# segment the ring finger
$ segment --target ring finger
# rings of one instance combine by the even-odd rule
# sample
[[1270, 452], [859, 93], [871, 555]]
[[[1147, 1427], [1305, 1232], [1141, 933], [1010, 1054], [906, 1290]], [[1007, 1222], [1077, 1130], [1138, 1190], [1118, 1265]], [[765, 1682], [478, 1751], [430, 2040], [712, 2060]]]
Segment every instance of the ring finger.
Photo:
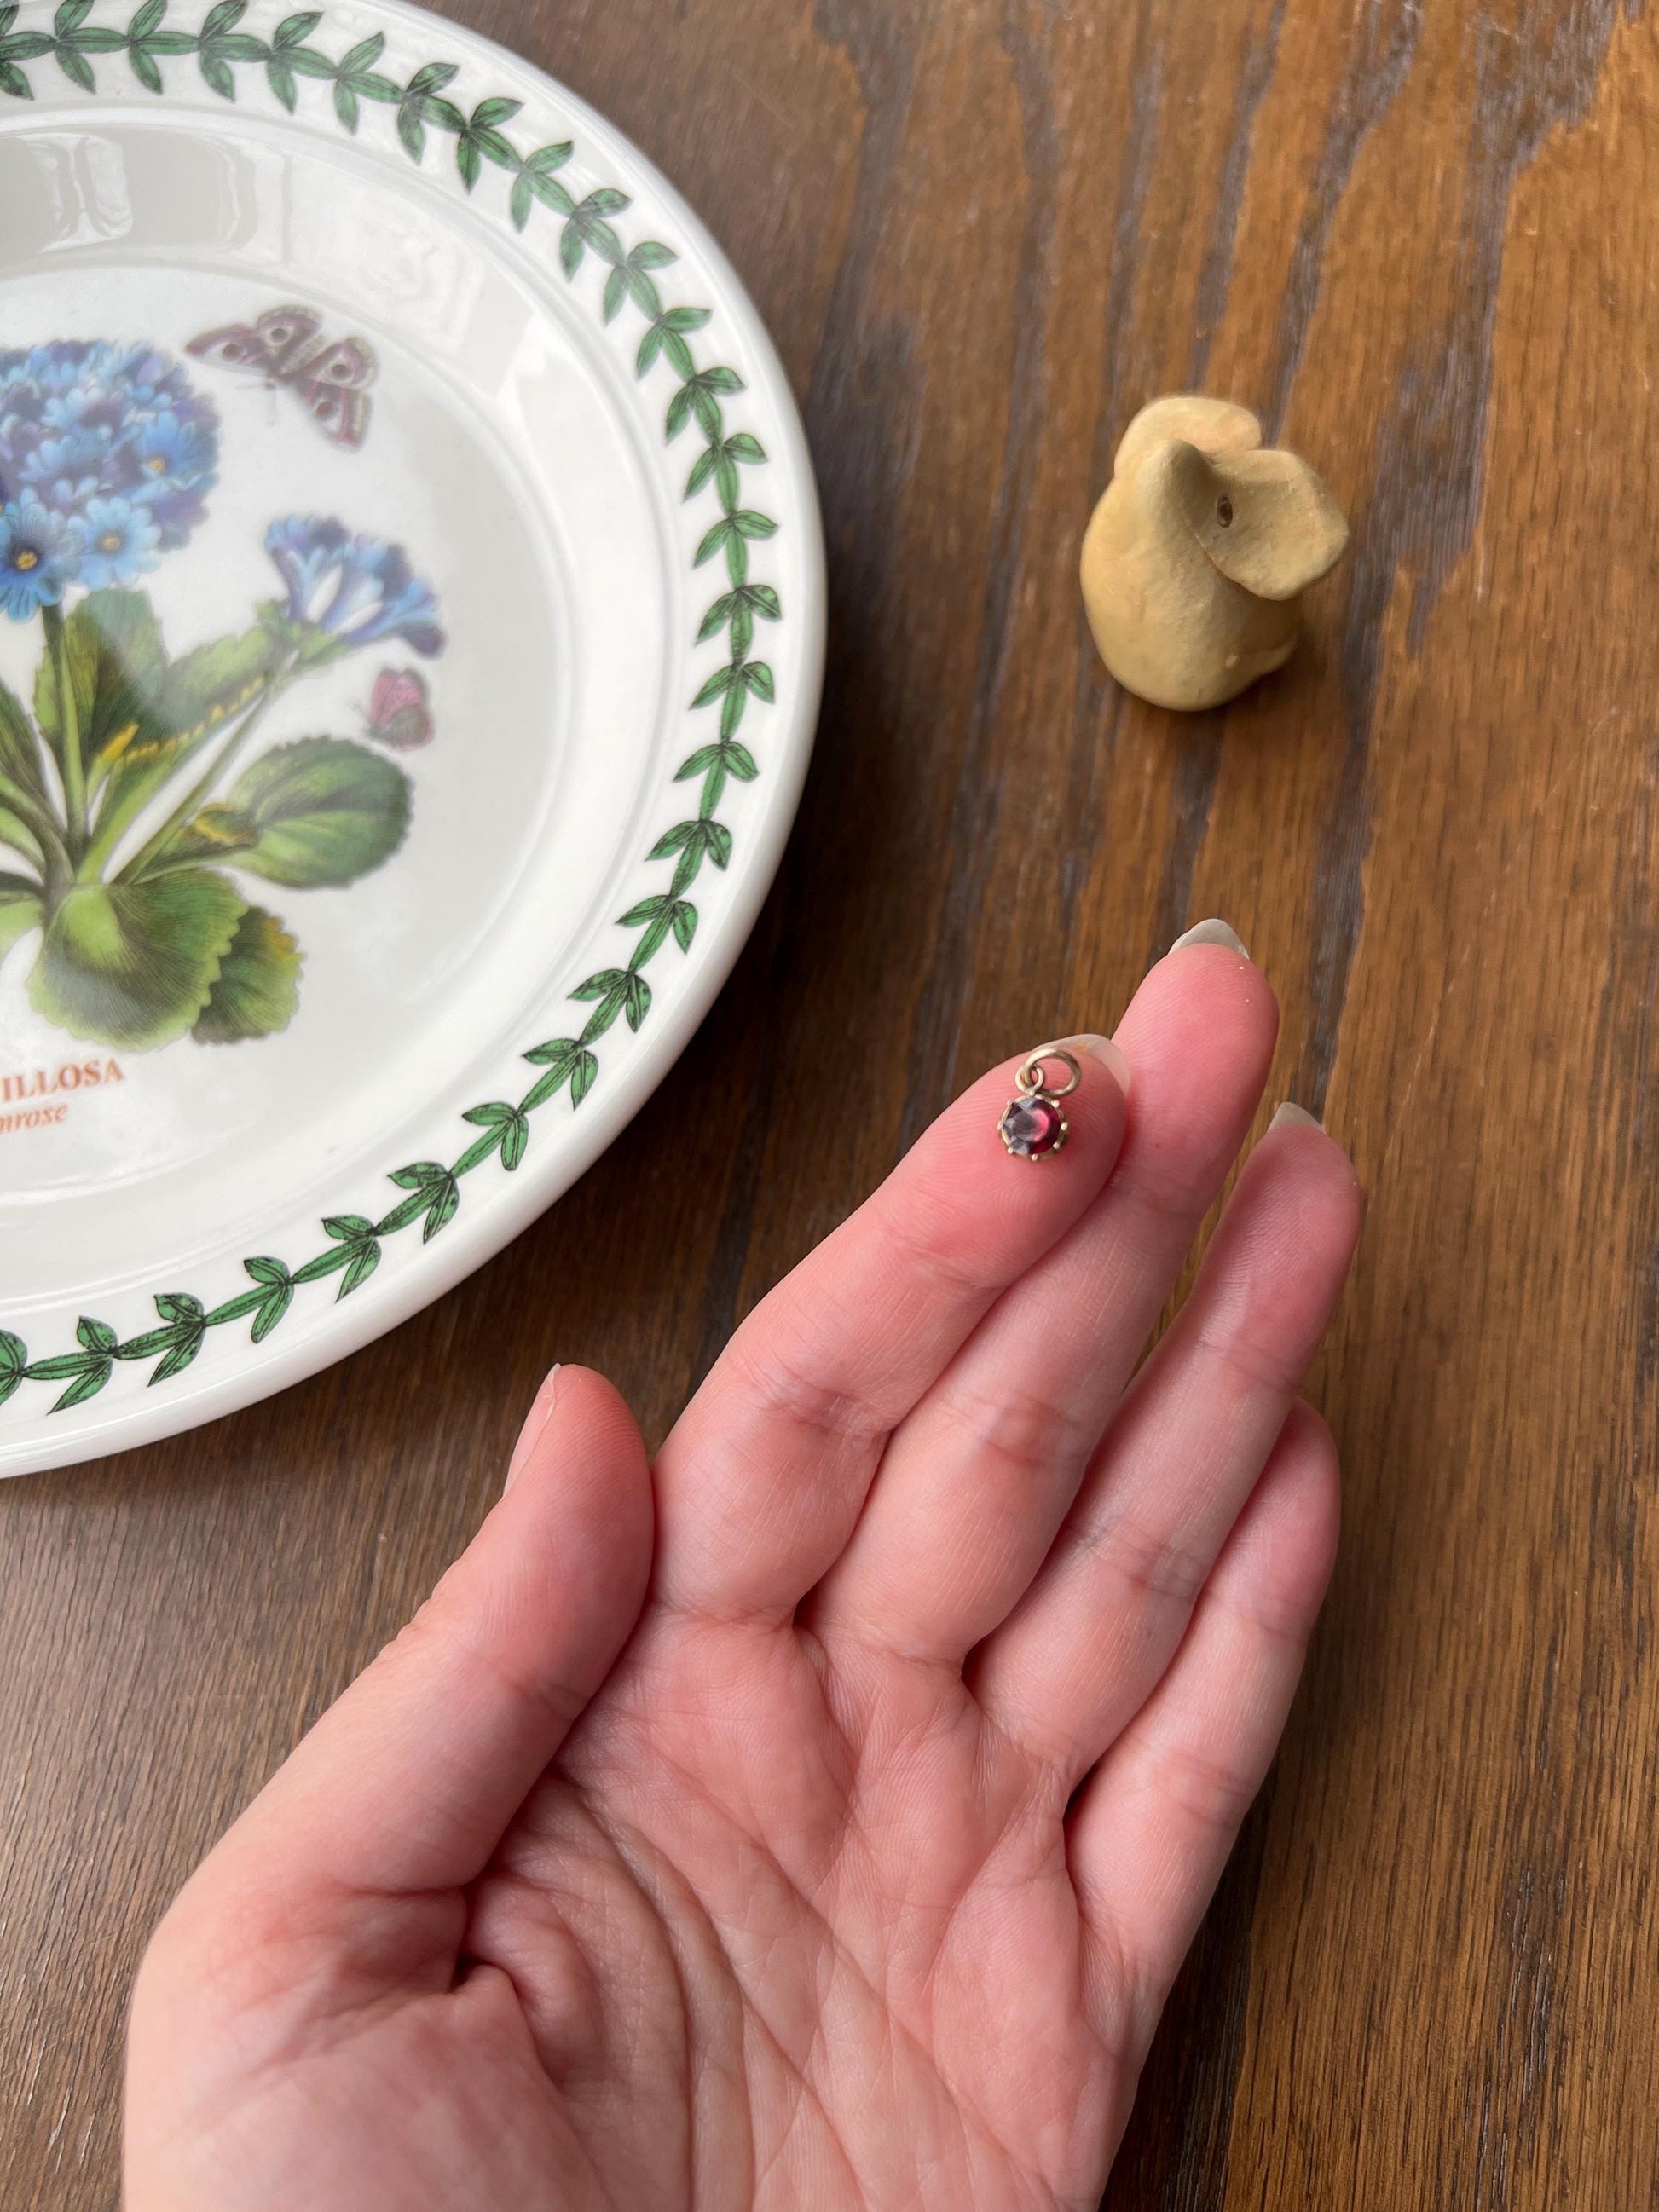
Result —
[[1315, 1126], [1274, 1128], [1247, 1162], [1186, 1305], [1133, 1386], [1096, 1455], [1059, 1541], [1018, 1607], [977, 1656], [971, 1685], [991, 1720], [1060, 1772], [1067, 1790], [1099, 1759], [1151, 1695], [1178, 1647], [1198, 1597], [1273, 1446], [1342, 1288], [1359, 1230], [1360, 1190], [1346, 1154]]

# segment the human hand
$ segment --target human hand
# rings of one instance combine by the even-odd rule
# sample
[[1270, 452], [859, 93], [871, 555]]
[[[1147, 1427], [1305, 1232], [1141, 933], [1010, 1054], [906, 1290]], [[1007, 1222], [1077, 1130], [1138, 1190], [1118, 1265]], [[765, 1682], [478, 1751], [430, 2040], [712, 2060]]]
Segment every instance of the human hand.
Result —
[[127, 2086], [127, 2212], [1040, 2212], [1096, 2206], [1164, 1999], [1279, 1735], [1333, 1558], [1339, 1510], [1334, 1447], [1296, 1391], [1346, 1276], [1359, 1221], [1356, 1179], [1337, 1145], [1305, 1125], [1275, 1128], [1248, 1160], [1187, 1304], [1139, 1375], [1129, 1377], [1260, 1099], [1277, 1020], [1267, 985], [1236, 952], [1211, 943], [1179, 949], [1152, 970], [1116, 1035], [1133, 1073], [1127, 1107], [1107, 1058], [1085, 1056], [1066, 1150], [1036, 1171], [1006, 1157], [993, 1125], [1012, 1086], [1007, 1066], [957, 1099], [873, 1197], [749, 1316], [650, 1468], [633, 1419], [598, 1376], [561, 1368], [532, 1409], [506, 1492], [425, 1607], [313, 1731], [185, 1888], [153, 1941], [134, 1993]]

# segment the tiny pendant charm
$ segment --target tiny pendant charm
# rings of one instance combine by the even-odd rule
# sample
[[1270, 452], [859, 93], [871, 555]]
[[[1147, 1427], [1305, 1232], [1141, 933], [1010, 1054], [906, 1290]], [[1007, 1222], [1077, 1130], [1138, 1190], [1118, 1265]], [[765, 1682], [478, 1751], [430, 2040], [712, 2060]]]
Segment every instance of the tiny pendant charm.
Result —
[[[1069, 1122], [1058, 1102], [1079, 1086], [1081, 1073], [1078, 1060], [1065, 1048], [1048, 1045], [1030, 1054], [1015, 1075], [1019, 1095], [1007, 1103], [998, 1122], [999, 1133], [1009, 1155], [1037, 1162], [1060, 1151], [1069, 1132]], [[1049, 1060], [1061, 1062], [1069, 1072], [1066, 1080], [1056, 1085], [1047, 1075], [1044, 1063]]]

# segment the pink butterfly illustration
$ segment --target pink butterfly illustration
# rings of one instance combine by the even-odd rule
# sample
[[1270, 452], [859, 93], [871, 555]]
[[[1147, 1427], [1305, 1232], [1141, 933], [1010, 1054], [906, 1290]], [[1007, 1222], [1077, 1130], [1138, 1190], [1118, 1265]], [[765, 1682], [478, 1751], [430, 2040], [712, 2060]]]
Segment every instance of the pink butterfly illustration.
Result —
[[428, 684], [418, 672], [411, 668], [400, 671], [383, 669], [375, 680], [367, 720], [367, 735], [383, 744], [401, 750], [423, 745], [430, 740], [434, 731]]
[[294, 306], [269, 310], [251, 325], [234, 325], [210, 331], [189, 341], [185, 349], [193, 356], [228, 368], [249, 370], [262, 376], [270, 387], [291, 389], [331, 442], [354, 449], [362, 444], [370, 420], [371, 404], [366, 388], [376, 376], [377, 361], [368, 342], [357, 337], [323, 338], [320, 319], [310, 309]]

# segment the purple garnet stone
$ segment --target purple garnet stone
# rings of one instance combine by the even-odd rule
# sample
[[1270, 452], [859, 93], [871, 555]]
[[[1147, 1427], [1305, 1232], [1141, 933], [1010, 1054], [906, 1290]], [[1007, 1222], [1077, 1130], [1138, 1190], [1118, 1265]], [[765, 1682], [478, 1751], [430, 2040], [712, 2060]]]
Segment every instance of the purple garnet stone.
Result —
[[1011, 1154], [1035, 1159], [1057, 1150], [1065, 1134], [1065, 1120], [1057, 1103], [1040, 1096], [1017, 1098], [1006, 1105], [999, 1125], [1003, 1141]]

